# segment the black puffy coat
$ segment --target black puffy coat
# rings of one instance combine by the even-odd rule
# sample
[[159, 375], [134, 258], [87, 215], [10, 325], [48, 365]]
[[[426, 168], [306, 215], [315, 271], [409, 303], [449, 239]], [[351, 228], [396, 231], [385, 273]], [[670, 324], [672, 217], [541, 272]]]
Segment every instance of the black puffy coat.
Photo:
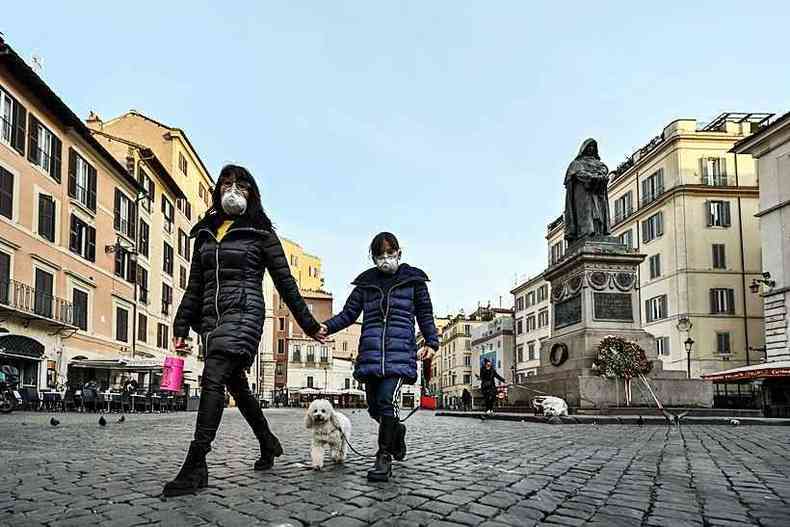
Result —
[[173, 331], [175, 337], [187, 337], [190, 327], [203, 338], [207, 355], [217, 352], [243, 356], [251, 366], [257, 353], [265, 316], [265, 307], [262, 289], [263, 273], [268, 270], [279, 293], [300, 326], [310, 336], [319, 331], [320, 325], [311, 314], [292, 275], [280, 241], [276, 234], [260, 225], [254, 225], [246, 216], [236, 219], [220, 242], [214, 234], [222, 220], [219, 215], [212, 214], [197, 223], [189, 235], [195, 240], [188, 285], [174, 320]]
[[484, 367], [481, 367], [479, 376], [481, 383], [481, 390], [484, 396], [496, 396], [496, 387], [495, 378], [503, 382], [507, 381], [497, 373], [496, 369], [492, 366], [489, 370]]

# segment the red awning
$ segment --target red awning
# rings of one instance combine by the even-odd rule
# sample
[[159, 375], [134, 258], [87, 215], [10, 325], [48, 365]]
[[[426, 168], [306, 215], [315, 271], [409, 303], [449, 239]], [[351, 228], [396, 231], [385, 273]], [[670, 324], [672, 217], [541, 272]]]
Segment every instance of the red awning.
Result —
[[753, 365], [702, 375], [702, 378], [707, 381], [740, 381], [758, 379], [790, 377], [790, 361], [787, 360], [783, 361], [776, 361]]

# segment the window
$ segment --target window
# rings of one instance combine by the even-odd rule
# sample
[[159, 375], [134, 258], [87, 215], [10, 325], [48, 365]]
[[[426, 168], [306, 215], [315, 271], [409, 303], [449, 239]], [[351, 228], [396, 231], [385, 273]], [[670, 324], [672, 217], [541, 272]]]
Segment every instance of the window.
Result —
[[147, 341], [147, 322], [148, 320], [146, 315], [142, 313], [139, 313], [138, 316], [137, 338], [139, 342], [146, 343]]
[[550, 249], [550, 263], [553, 264], [557, 263], [561, 259], [563, 255], [563, 242], [559, 242], [552, 245]]
[[532, 342], [528, 343], [528, 360], [531, 361], [536, 360], [537, 356], [536, 358], [535, 342]]
[[307, 387], [309, 388], [313, 388], [314, 384], [314, 380], [312, 376], [307, 376]]
[[469, 337], [471, 336], [471, 325], [467, 324], [465, 324], [464, 327], [464, 336]]
[[328, 361], [328, 348], [325, 346], [321, 346], [320, 351], [320, 362], [323, 363], [327, 363]]
[[548, 287], [547, 285], [543, 285], [538, 289], [537, 294], [537, 302], [539, 303], [545, 301], [548, 297]]
[[122, 342], [128, 342], [128, 310], [121, 307], [116, 307], [116, 340]]
[[275, 374], [279, 376], [285, 375], [284, 374], [284, 364], [282, 363], [277, 363], [275, 366]]
[[668, 336], [664, 336], [662, 337], [656, 337], [656, 350], [658, 356], [670, 356], [670, 342]]
[[516, 304], [516, 311], [520, 311], [524, 309], [524, 296], [520, 296], [516, 298], [515, 306]]
[[543, 310], [541, 310], [538, 315], [538, 327], [541, 327], [539, 328], [545, 327], [549, 325], [549, 314], [547, 309]]
[[523, 334], [523, 319], [519, 318], [516, 323], [517, 330], [516, 331], [517, 335], [519, 335]]
[[712, 244], [713, 266], [714, 269], [726, 269], [726, 261], [725, 244]]
[[471, 374], [464, 374], [463, 379], [463, 383], [466, 384], [471, 384]]
[[349, 390], [351, 386], [349, 378], [345, 378], [344, 386], [346, 390]]
[[179, 286], [180, 288], [185, 290], [187, 287], [188, 275], [186, 267], [182, 266], [180, 266], [179, 273]]
[[51, 318], [53, 313], [53, 283], [54, 279], [53, 275], [40, 269], [36, 269], [35, 276], [35, 313], [46, 317]]
[[715, 288], [710, 290], [710, 296], [711, 314], [735, 314], [734, 299], [734, 290], [725, 288]]
[[523, 362], [524, 358], [524, 350], [523, 345], [518, 345], [517, 348], [517, 362]]
[[42, 124], [31, 114], [29, 117], [29, 129], [28, 160], [35, 165], [41, 168], [57, 182], [61, 182], [61, 166], [62, 144], [60, 140], [47, 128]]
[[127, 250], [121, 247], [117, 247], [115, 251], [115, 275], [125, 279], [130, 283], [134, 283], [136, 274], [135, 270], [136, 266], [135, 262], [132, 260], [131, 255]]
[[301, 348], [298, 344], [294, 346], [293, 355], [293, 362], [301, 362]]
[[157, 326], [157, 347], [164, 349], [168, 349], [169, 339], [169, 328], [166, 324], [158, 323]]
[[646, 220], [642, 222], [642, 235], [644, 243], [648, 243], [653, 240], [663, 235], [663, 212], [660, 211], [651, 216]]
[[38, 232], [40, 236], [49, 241], [54, 243], [55, 239], [55, 200], [50, 196], [39, 193], [38, 216]]
[[649, 257], [649, 263], [650, 279], [654, 279], [661, 276], [661, 269], [660, 254], [656, 254]]
[[70, 147], [69, 152], [68, 193], [69, 197], [75, 200], [92, 211], [96, 212], [97, 178], [96, 169]]
[[164, 227], [165, 231], [169, 233], [172, 232], [173, 225], [174, 219], [174, 208], [172, 203], [162, 194], [161, 203], [161, 211], [163, 215], [165, 220]]
[[70, 231], [69, 248], [72, 252], [81, 256], [90, 262], [95, 262], [96, 231], [94, 227], [90, 226], [75, 215], [72, 215], [70, 222]]
[[10, 255], [0, 251], [0, 303], [7, 304], [10, 302], [9, 294], [10, 290], [10, 283], [11, 259]]
[[114, 217], [114, 228], [118, 231], [130, 238], [135, 239], [136, 225], [136, 213], [132, 201], [124, 194], [117, 187], [115, 190]]
[[140, 229], [138, 243], [138, 252], [142, 255], [147, 258], [149, 257], [150, 231], [150, 228], [148, 224], [141, 220], [140, 223]]
[[465, 355], [464, 358], [464, 366], [468, 368], [471, 367], [471, 356], [469, 355]]
[[651, 322], [663, 319], [667, 317], [667, 295], [662, 295], [646, 300], [645, 304], [646, 318], [647, 322]]
[[138, 265], [138, 300], [144, 304], [149, 304], [149, 295], [148, 274], [148, 270]]
[[27, 117], [27, 112], [25, 108], [8, 93], [0, 88], [0, 140], [15, 149], [20, 155], [24, 155], [24, 151]]
[[527, 293], [526, 300], [526, 307], [528, 308], [534, 305], [535, 305], [535, 300], [536, 296], [534, 291]]
[[730, 332], [717, 332], [717, 353], [721, 356], [722, 360], [729, 360], [729, 356], [731, 355], [731, 351]]
[[199, 183], [199, 197], [200, 199], [205, 201], [206, 190], [202, 183]]
[[187, 176], [188, 174], [188, 166], [187, 161], [183, 154], [179, 152], [178, 164], [179, 168], [183, 175]]
[[709, 157], [700, 159], [702, 179], [702, 183], [705, 185], [716, 186], [727, 186], [726, 158], [719, 158]]
[[155, 187], [153, 182], [142, 168], [138, 166], [138, 181], [143, 189], [147, 198], [141, 201], [143, 207], [149, 214], [152, 210], [153, 204], [155, 197]]
[[314, 347], [315, 346], [309, 345], [307, 347], [307, 354], [306, 361], [311, 363], [315, 362]]
[[285, 353], [285, 340], [283, 339], [278, 339], [277, 344], [277, 353], [281, 355]]
[[285, 317], [280, 317], [279, 320], [279, 331], [286, 331], [286, 321]]
[[629, 229], [622, 233], [618, 238], [619, 242], [624, 245], [629, 249], [633, 249], [634, 245], [633, 244], [633, 230]]
[[177, 198], [177, 207], [190, 221], [192, 216], [191, 213], [191, 205], [186, 199], [182, 198]]
[[633, 212], [633, 191], [629, 191], [614, 201], [614, 216], [611, 223], [615, 224], [618, 223], [629, 217]]
[[13, 209], [13, 201], [14, 179], [13, 174], [0, 166], [0, 215], [4, 216], [9, 219], [12, 219]]
[[168, 276], [173, 276], [174, 268], [174, 256], [173, 247], [168, 244], [167, 242], [163, 242], [163, 270]]
[[74, 288], [73, 291], [73, 296], [72, 298], [73, 302], [74, 324], [82, 330], [87, 332], [88, 326], [88, 293], [79, 289]]
[[641, 202], [643, 206], [653, 202], [664, 192], [664, 184], [663, 169], [659, 169], [644, 180], [642, 182], [642, 198]]
[[170, 311], [170, 307], [173, 301], [173, 292], [172, 288], [167, 284], [162, 283], [162, 315], [169, 315]]
[[719, 201], [713, 200], [711, 201], [707, 201], [705, 205], [706, 206], [707, 226], [710, 227], [728, 227], [731, 225], [730, 210], [730, 201]]
[[536, 319], [534, 315], [527, 317], [526, 330], [527, 334], [528, 333], [535, 330], [536, 328]]
[[178, 236], [178, 253], [180, 256], [188, 261], [190, 260], [190, 240], [187, 234], [183, 230], [179, 229]]

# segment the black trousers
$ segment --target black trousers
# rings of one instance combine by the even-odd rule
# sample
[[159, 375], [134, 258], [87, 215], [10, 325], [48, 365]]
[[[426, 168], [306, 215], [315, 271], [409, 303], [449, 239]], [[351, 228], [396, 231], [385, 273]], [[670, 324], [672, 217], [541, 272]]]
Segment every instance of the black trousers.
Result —
[[486, 411], [493, 410], [495, 404], [496, 398], [496, 394], [494, 393], [485, 393], [484, 395], [485, 407]]
[[246, 366], [246, 359], [228, 354], [214, 353], [206, 357], [201, 384], [202, 389], [193, 444], [205, 450], [209, 451], [220, 423], [225, 403], [225, 387], [233, 397], [240, 411], [259, 441], [264, 444], [271, 434], [268, 424], [257, 401], [250, 390], [245, 372]]

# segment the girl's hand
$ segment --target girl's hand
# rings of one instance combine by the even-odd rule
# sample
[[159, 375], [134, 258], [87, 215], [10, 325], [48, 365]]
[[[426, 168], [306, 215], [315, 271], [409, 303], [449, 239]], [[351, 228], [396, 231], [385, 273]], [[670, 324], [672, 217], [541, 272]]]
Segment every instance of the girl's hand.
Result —
[[315, 340], [322, 344], [326, 342], [328, 337], [328, 327], [324, 324], [320, 324], [320, 329], [311, 337]]
[[186, 348], [187, 346], [185, 339], [182, 337], [173, 337], [172, 341], [173, 343], [174, 349], [178, 350]]

